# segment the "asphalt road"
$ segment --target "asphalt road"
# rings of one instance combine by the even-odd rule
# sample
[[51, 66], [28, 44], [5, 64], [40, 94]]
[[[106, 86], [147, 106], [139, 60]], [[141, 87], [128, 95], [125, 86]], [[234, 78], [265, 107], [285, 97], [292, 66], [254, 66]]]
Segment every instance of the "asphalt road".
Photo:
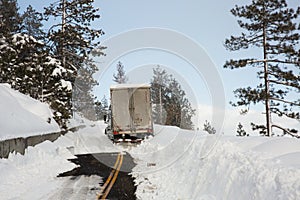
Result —
[[[108, 177], [117, 159], [118, 153], [99, 153], [95, 154], [88, 154], [76, 155], [77, 158], [73, 159], [70, 159], [70, 161], [80, 166], [70, 171], [59, 174], [58, 177], [69, 177], [68, 182], [66, 184], [69, 189], [67, 190], [65, 189], [66, 192], [70, 191], [73, 193], [79, 193], [75, 198], [73, 194], [72, 198], [85, 199], [96, 199], [99, 189]], [[123, 162], [120, 170], [116, 180], [107, 198], [112, 200], [116, 199], [121, 200], [132, 200], [136, 199], [135, 193], [136, 189], [136, 186], [134, 186], [134, 181], [133, 177], [129, 174], [132, 170], [135, 165], [131, 156], [127, 153], [123, 155]], [[89, 186], [81, 186], [81, 189], [85, 193], [83, 194], [75, 190], [74, 188], [70, 189], [70, 184], [78, 186], [78, 183], [74, 183], [74, 181], [81, 180], [81, 177], [92, 177], [92, 182], [95, 182], [95, 177], [99, 176], [98, 187], [94, 188]], [[59, 193], [61, 197], [69, 195], [68, 193], [64, 194], [63, 189]], [[89, 183], [90, 185], [91, 180], [87, 181], [82, 181], [82, 184]], [[96, 195], [94, 197], [91, 193]], [[85, 188], [84, 191], [82, 188]], [[104, 179], [99, 178], [101, 177]]]

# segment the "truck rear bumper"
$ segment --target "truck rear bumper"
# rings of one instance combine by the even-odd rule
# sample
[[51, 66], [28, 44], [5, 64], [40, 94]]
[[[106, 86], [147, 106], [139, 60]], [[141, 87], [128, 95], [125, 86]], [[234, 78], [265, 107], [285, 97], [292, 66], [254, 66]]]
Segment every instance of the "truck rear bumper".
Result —
[[145, 131], [133, 132], [127, 131], [123, 131], [121, 132], [117, 133], [119, 134], [114, 134], [114, 139], [143, 139], [148, 136], [153, 135], [153, 134], [154, 133]]

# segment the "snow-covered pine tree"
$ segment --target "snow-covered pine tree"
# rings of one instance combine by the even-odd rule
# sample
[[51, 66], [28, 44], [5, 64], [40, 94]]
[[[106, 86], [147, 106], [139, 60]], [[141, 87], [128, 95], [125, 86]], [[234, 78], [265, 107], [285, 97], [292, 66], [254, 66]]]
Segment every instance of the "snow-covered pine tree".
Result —
[[68, 105], [69, 101], [65, 101], [71, 98], [72, 86], [68, 80], [65, 80], [63, 74], [67, 72], [65, 70], [61, 65], [61, 61], [51, 57], [49, 51], [45, 48], [45, 44], [26, 34], [22, 33], [17, 33], [12, 36], [12, 43], [11, 48], [14, 49], [15, 57], [13, 63], [14, 69], [9, 82], [13, 87], [21, 92], [39, 100], [43, 102], [47, 102], [54, 111], [54, 119], [59, 123], [61, 127], [66, 128], [66, 119], [70, 118], [71, 112], [68, 108], [72, 105]]
[[8, 38], [12, 35], [19, 32], [21, 28], [21, 22], [22, 20], [19, 13], [18, 12], [19, 9], [17, 4], [17, 0], [0, 0], [0, 27], [1, 27], [0, 31], [0, 35], [1, 39], [3, 37]]
[[45, 76], [44, 70], [41, 65], [45, 62], [45, 57], [49, 55], [46, 51], [46, 46], [44, 42], [40, 41], [45, 35], [42, 29], [42, 14], [37, 12], [30, 6], [28, 6], [26, 11], [21, 16], [22, 22], [20, 25], [21, 29], [18, 33], [14, 34], [12, 40], [12, 44], [17, 56], [15, 65], [16, 75], [16, 79], [14, 84], [12, 84], [14, 88], [25, 94], [29, 94], [30, 96], [38, 99], [43, 101], [38, 94], [41, 93], [40, 88], [46, 83], [42, 82], [39, 82], [39, 76]]
[[117, 63], [116, 70], [117, 68], [117, 73], [115, 74], [113, 74], [113, 81], [119, 84], [123, 84], [127, 82], [128, 80], [128, 79], [125, 72], [124, 67], [124, 66], [120, 61]]
[[151, 97], [153, 109], [153, 117], [154, 123], [159, 124], [165, 124], [166, 120], [166, 114], [164, 106], [165, 104], [165, 98], [164, 98], [167, 88], [168, 83], [169, 85], [169, 76], [166, 71], [158, 66], [153, 70], [153, 77], [151, 81]]
[[[255, 87], [240, 88], [234, 91], [235, 96], [239, 99], [236, 103], [230, 103], [234, 106], [245, 106], [249, 108], [250, 104], [256, 104], [261, 103], [265, 105], [266, 124], [262, 125], [253, 125], [254, 130], [259, 129], [262, 135], [272, 136], [272, 128], [279, 128], [287, 132], [292, 127], [286, 127], [273, 123], [271, 119], [271, 113], [281, 116], [285, 116], [291, 119], [299, 120], [300, 116], [299, 112], [300, 102], [299, 96], [300, 86], [299, 65], [300, 67], [299, 50], [295, 49], [299, 46], [300, 35], [295, 22], [298, 18], [300, 8], [296, 11], [288, 6], [285, 0], [253, 0], [251, 4], [244, 6], [236, 6], [230, 11], [234, 16], [238, 18], [238, 23], [241, 28], [245, 30], [240, 36], [232, 36], [225, 41], [225, 47], [231, 51], [237, 51], [252, 48], [256, 48], [261, 50], [262, 57], [253, 57], [242, 59], [227, 61], [223, 67], [233, 69], [248, 67], [257, 68], [258, 78], [263, 81]], [[291, 135], [296, 135], [294, 134], [290, 132]]]
[[11, 84], [14, 79], [15, 81], [14, 75], [15, 65], [16, 53], [10, 41], [8, 40], [12, 38], [9, 35], [9, 39], [6, 37], [2, 36], [2, 38], [0, 35], [0, 83], [9, 83]]
[[[91, 28], [91, 22], [100, 18], [101, 17], [97, 13], [99, 9], [93, 7], [93, 0], [62, 0], [58, 3], [55, 3], [45, 8], [45, 14], [44, 12], [45, 19], [52, 17], [57, 18], [57, 17], [61, 18], [61, 22], [53, 25], [48, 32], [50, 51], [55, 57], [61, 61], [62, 66], [66, 71], [63, 78], [71, 82], [73, 87], [73, 93], [72, 98], [66, 99], [65, 100], [68, 105], [71, 105], [72, 99], [74, 104], [73, 110], [83, 111], [85, 107], [90, 110], [84, 110], [84, 115], [88, 114], [89, 116], [95, 114], [93, 105], [95, 99], [91, 91], [92, 88], [96, 83], [92, 75], [97, 69], [89, 57], [89, 55], [94, 48], [102, 49], [104, 48], [99, 47], [100, 42], [96, 40], [104, 33], [101, 29], [95, 29]], [[68, 109], [72, 110], [72, 105]]]
[[186, 96], [185, 91], [181, 87], [177, 80], [171, 75], [167, 74], [167, 72], [159, 67], [152, 70], [154, 75], [151, 81], [151, 91], [152, 103], [154, 107], [153, 110], [153, 116], [155, 124], [156, 123], [177, 126], [184, 129], [193, 129], [192, 117], [194, 116], [195, 112]]
[[102, 115], [101, 110], [101, 101], [97, 100], [96, 100], [95, 104], [95, 108], [96, 120], [101, 120], [104, 118], [101, 118], [101, 113]]
[[[41, 27], [40, 15], [32, 9], [21, 17], [18, 13], [16, 1], [2, 0], [0, 6], [1, 25], [0, 34], [0, 82], [4, 82], [8, 83], [14, 88], [25, 94], [50, 104], [50, 106], [54, 111], [54, 119], [63, 127], [65, 127], [65, 119], [70, 117], [70, 112], [66, 104], [65, 99], [71, 98], [71, 88], [67, 81], [62, 78], [62, 68], [59, 60], [53, 58], [43, 42], [37, 40], [35, 37], [42, 38], [43, 34]], [[35, 25], [31, 25], [29, 21], [34, 21]]]
[[108, 101], [105, 95], [104, 95], [102, 99], [101, 100], [101, 107], [102, 119], [103, 117], [103, 116], [108, 114], [109, 107], [108, 102]]
[[96, 115], [95, 104], [96, 98], [92, 93], [92, 88], [99, 83], [93, 78], [93, 74], [97, 71], [97, 68], [95, 64], [90, 60], [88, 60], [82, 68], [77, 71], [77, 77], [75, 81], [74, 86], [72, 98], [74, 105], [74, 111], [81, 113], [82, 115], [88, 119], [92, 120], [96, 120]]
[[[72, 111], [70, 108], [72, 107], [72, 103], [70, 100], [72, 97], [72, 84], [69, 80], [63, 79], [66, 77], [62, 74], [66, 73], [64, 68], [60, 65], [60, 60], [58, 60], [54, 58], [48, 57], [49, 62], [46, 62], [45, 66], [43, 67], [50, 67], [55, 70], [53, 70], [51, 75], [46, 85], [43, 86], [43, 99], [50, 104], [50, 106], [54, 111], [54, 118], [59, 124], [62, 128], [67, 128], [67, 123], [68, 119], [72, 117]], [[53, 67], [53, 63], [57, 63], [54, 65]]]
[[96, 115], [98, 120], [102, 120], [104, 119], [104, 115], [106, 115], [107, 118], [108, 112], [108, 101], [105, 95], [104, 95], [102, 99], [100, 100], [102, 101], [98, 101], [95, 103], [96, 107]]
[[206, 120], [205, 121], [203, 130], [207, 132], [209, 134], [216, 134], [216, 130], [215, 129], [211, 124], [211, 123]]
[[40, 61], [43, 54], [43, 49], [44, 45], [31, 36], [21, 33], [17, 33], [12, 36], [11, 47], [14, 51], [16, 56], [13, 63], [14, 67], [13, 73], [11, 73], [11, 80], [9, 81], [14, 89], [18, 90], [23, 93], [31, 96], [35, 98], [37, 95], [36, 87], [40, 86], [40, 82], [35, 84], [36, 80], [35, 81], [36, 76], [39, 76], [38, 72], [35, 68], [40, 65], [39, 61]]
[[12, 79], [15, 80], [14, 74], [16, 53], [12, 45], [12, 36], [20, 31], [21, 23], [21, 19], [18, 11], [17, 0], [1, 0], [0, 3], [0, 83], [11, 83]]
[[164, 108], [165, 108], [167, 114], [165, 124], [168, 125], [172, 125], [181, 127], [182, 126], [181, 123], [181, 108], [182, 104], [181, 99], [185, 94], [185, 92], [181, 90], [181, 88], [178, 82], [170, 75], [169, 78], [169, 83], [167, 89], [166, 87], [166, 92], [164, 96], [165, 100]]
[[192, 121], [192, 119], [195, 114], [196, 110], [194, 109], [193, 108], [187, 97], [182, 97], [180, 101], [181, 101], [181, 119], [181, 128], [186, 129], [194, 129], [194, 125]]
[[193, 127], [192, 118], [195, 112], [186, 96], [185, 92], [181, 87], [177, 80], [170, 75], [169, 78], [170, 80], [166, 91], [165, 98], [166, 99], [165, 103], [165, 107], [167, 115], [166, 120], [166, 125], [174, 125], [184, 129], [193, 129]]

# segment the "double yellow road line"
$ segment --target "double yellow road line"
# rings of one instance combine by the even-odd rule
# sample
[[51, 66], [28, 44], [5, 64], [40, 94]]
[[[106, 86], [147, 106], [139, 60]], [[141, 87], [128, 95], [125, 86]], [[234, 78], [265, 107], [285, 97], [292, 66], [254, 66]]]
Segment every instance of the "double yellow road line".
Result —
[[109, 193], [117, 178], [119, 172], [122, 165], [123, 159], [123, 154], [120, 152], [117, 157], [117, 159], [109, 176], [104, 184], [101, 188], [101, 190], [99, 194], [97, 195], [97, 199], [106, 199]]

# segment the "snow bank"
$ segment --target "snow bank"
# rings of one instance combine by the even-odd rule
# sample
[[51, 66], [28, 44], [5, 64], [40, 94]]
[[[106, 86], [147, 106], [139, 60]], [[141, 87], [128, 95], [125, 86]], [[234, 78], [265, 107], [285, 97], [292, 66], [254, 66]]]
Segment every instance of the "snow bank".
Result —
[[0, 191], [2, 198], [7, 199], [42, 199], [41, 197], [46, 193], [57, 190], [63, 183], [61, 179], [55, 178], [59, 173], [73, 169], [76, 165], [68, 161], [67, 158], [73, 158], [72, 154], [66, 149], [48, 141], [46, 141], [36, 146], [28, 148], [25, 155], [23, 156], [19, 154], [14, 155], [10, 155], [8, 159], [0, 159], [0, 170], [1, 184]]
[[[183, 131], [179, 129], [174, 133], [174, 128], [160, 128], [160, 133], [153, 138], [146, 141], [140, 146], [130, 151], [131, 155], [134, 157], [138, 164], [134, 169], [133, 175], [136, 179], [138, 186], [136, 194], [139, 199], [252, 199], [259, 199], [272, 200], [276, 199], [295, 200], [300, 196], [300, 140], [292, 138], [275, 138], [253, 137], [241, 138], [229, 136], [205, 136], [205, 134]], [[176, 142], [176, 138], [180, 138], [180, 142]], [[175, 133], [176, 136], [171, 135]]]
[[[112, 143], [104, 133], [104, 130], [107, 125], [102, 121], [100, 122], [86, 122], [86, 128], [82, 129], [81, 129], [73, 134], [68, 134], [64, 136], [61, 137], [63, 138], [67, 138], [71, 142], [69, 146], [72, 150], [74, 154], [98, 153], [105, 152], [118, 152], [122, 150], [117, 146]], [[64, 144], [66, 143], [65, 141]]]
[[[106, 125], [102, 122], [91, 122], [87, 120], [81, 119], [85, 121], [86, 128], [81, 129], [77, 132], [68, 134], [61, 136], [54, 142], [46, 141], [34, 147], [28, 147], [24, 156], [17, 154], [10, 154], [8, 159], [0, 159], [0, 192], [2, 199], [49, 199], [52, 195], [54, 199], [56, 193], [60, 191], [65, 187], [72, 187], [65, 184], [70, 184], [69, 177], [61, 178], [57, 178], [58, 174], [71, 170], [77, 166], [67, 160], [75, 157], [74, 154], [80, 154], [96, 152], [114, 152], [119, 151], [117, 147], [111, 143], [104, 133], [104, 129]], [[94, 181], [90, 183], [86, 180], [82, 182], [82, 184], [93, 184], [94, 188], [99, 187], [100, 176], [96, 176]], [[91, 199], [95, 199], [97, 190], [93, 190]], [[82, 185], [81, 187], [86, 187], [86, 185]], [[77, 193], [81, 191], [73, 191]], [[79, 116], [76, 117], [79, 121]], [[66, 193], [68, 192], [66, 188]]]
[[[47, 104], [43, 103], [28, 96], [20, 93], [10, 88], [9, 84], [0, 84], [0, 108], [1, 112], [0, 119], [0, 125], [1, 129], [0, 134], [0, 140], [2, 140], [19, 137], [25, 137], [38, 134], [46, 133], [55, 132], [60, 130], [58, 125], [52, 118], [52, 114]], [[50, 121], [50, 123], [47, 122]]]
[[[7, 199], [46, 199], [54, 195], [68, 184], [65, 179], [55, 177], [60, 173], [73, 169], [75, 165], [67, 161], [68, 158], [73, 158], [75, 154], [127, 151], [133, 156], [137, 165], [132, 171], [137, 187], [136, 196], [140, 199], [198, 199], [206, 200], [239, 199], [290, 200], [296, 200], [300, 195], [300, 140], [286, 137], [275, 137], [271, 138], [261, 137], [249, 137], [241, 138], [232, 136], [210, 135], [200, 132], [185, 131], [175, 127], [155, 126], [155, 136], [146, 140], [136, 147], [124, 147], [112, 144], [104, 133], [105, 124], [101, 122], [89, 122], [76, 116], [73, 123], [83, 122], [87, 127], [74, 133], [68, 133], [52, 143], [47, 141], [27, 150], [24, 156], [11, 154], [8, 159], [0, 159], [0, 194]], [[97, 176], [91, 184], [98, 188]]]

